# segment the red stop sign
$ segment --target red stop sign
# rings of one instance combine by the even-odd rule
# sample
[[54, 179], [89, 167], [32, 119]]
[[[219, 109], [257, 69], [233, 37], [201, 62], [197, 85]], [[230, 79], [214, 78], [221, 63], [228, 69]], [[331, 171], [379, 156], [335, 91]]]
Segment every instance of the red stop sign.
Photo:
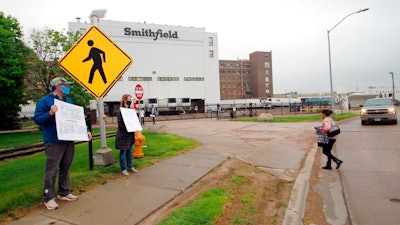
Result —
[[134, 90], [136, 99], [141, 100], [143, 98], [144, 92], [142, 86], [139, 84], [136, 85]]

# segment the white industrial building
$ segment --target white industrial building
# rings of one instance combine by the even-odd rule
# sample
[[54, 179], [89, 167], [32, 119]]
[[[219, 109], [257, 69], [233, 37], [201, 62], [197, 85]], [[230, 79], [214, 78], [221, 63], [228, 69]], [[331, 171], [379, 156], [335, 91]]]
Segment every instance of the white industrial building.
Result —
[[[217, 104], [220, 100], [219, 64], [218, 49], [218, 38], [216, 33], [205, 32], [205, 28], [198, 28], [142, 23], [100, 20], [98, 27], [120, 48], [133, 59], [133, 63], [120, 79], [116, 83], [104, 98], [106, 105], [106, 111], [113, 112], [117, 109], [122, 96], [127, 93], [135, 96], [134, 88], [139, 83], [143, 88], [144, 96], [142, 100], [147, 108], [151, 104], [158, 104], [158, 108], [179, 106], [183, 103], [199, 110], [204, 110], [206, 104]], [[78, 22], [69, 22], [69, 31], [85, 33], [91, 24]]]

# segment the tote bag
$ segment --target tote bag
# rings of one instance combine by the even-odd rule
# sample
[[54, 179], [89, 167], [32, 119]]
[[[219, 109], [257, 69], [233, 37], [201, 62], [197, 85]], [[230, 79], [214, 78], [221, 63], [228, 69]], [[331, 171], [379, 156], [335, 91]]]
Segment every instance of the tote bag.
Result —
[[332, 119], [331, 121], [331, 125], [332, 125], [330, 130], [327, 132], [327, 136], [330, 137], [336, 136], [336, 135], [340, 134], [341, 130], [340, 129], [337, 125], [332, 123]]

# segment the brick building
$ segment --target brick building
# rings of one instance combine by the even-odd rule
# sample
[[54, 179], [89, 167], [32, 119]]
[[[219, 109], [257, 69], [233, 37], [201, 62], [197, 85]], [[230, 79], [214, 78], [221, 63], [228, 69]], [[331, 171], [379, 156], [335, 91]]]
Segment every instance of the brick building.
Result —
[[221, 100], [232, 99], [257, 98], [269, 97], [273, 96], [273, 87], [272, 64], [272, 59], [271, 52], [262, 52], [258, 51], [250, 54], [248, 60], [239, 59], [237, 60], [219, 60], [220, 88], [220, 92]]

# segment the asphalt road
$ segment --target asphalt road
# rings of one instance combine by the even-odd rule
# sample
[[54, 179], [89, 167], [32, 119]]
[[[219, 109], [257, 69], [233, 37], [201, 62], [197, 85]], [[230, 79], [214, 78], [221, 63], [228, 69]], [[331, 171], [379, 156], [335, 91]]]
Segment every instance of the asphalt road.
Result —
[[348, 212], [351, 225], [391, 225], [400, 224], [400, 147], [399, 143], [400, 131], [400, 125], [366, 125], [362, 126], [359, 119], [355, 119], [341, 124], [342, 133], [340, 139], [337, 143], [337, 153], [339, 157], [345, 161], [340, 170], [340, 175], [344, 193], [345, 202]]

